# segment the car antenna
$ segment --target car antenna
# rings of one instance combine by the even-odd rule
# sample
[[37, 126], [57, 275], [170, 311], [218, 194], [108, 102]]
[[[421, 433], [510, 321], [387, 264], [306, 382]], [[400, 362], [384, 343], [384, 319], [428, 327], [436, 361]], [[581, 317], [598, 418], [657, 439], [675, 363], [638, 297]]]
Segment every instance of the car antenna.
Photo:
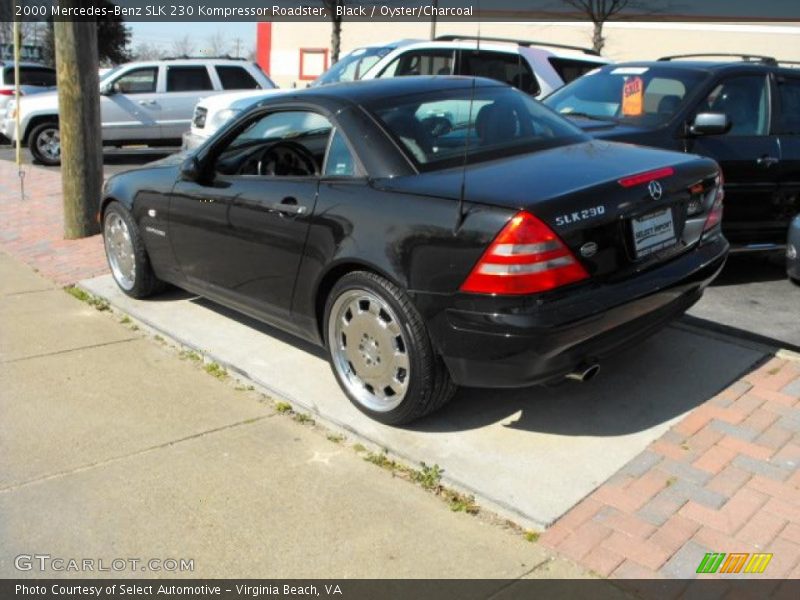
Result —
[[[473, 127], [473, 120], [472, 115], [474, 107], [476, 83], [474, 75], [472, 79], [466, 136], [465, 140], [461, 182], [459, 198], [457, 218], [454, 229], [455, 234], [463, 223], [465, 217], [464, 210], [464, 205], [466, 186], [466, 175], [471, 132]], [[478, 28], [477, 33], [476, 52], [480, 52], [481, 24], [479, 19], [477, 26]], [[479, 17], [480, 15], [480, 0], [477, 1]], [[463, 49], [459, 48], [458, 52], [460, 52], [463, 61]]]

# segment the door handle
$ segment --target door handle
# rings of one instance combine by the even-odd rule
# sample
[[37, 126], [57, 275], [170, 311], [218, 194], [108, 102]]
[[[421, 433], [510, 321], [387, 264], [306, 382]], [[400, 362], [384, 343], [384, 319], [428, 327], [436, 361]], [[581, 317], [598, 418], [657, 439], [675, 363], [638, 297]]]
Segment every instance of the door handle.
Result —
[[279, 203], [274, 204], [269, 207], [271, 211], [283, 214], [292, 215], [303, 215], [307, 213], [307, 207], [299, 204], [296, 198], [290, 196], [285, 198]]
[[141, 100], [137, 102], [139, 103], [137, 104], [144, 106], [153, 105], [157, 104], [155, 100]]
[[768, 168], [780, 162], [778, 158], [773, 157], [771, 156], [765, 155], [761, 157], [756, 160], [758, 165], [763, 167]]

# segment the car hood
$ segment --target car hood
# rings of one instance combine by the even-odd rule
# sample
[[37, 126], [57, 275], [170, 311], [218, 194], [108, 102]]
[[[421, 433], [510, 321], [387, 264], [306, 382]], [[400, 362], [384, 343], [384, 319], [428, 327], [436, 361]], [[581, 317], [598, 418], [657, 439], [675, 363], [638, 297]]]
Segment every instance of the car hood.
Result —
[[635, 136], [649, 131], [644, 128], [608, 120], [602, 120], [583, 117], [570, 117], [567, 115], [561, 115], [566, 117], [575, 125], [579, 127], [585, 132], [595, 137], [604, 138]]
[[261, 89], [236, 92], [228, 92], [207, 97], [198, 102], [198, 106], [205, 108], [211, 113], [230, 108], [236, 108], [241, 109], [246, 107], [262, 98], [271, 97], [274, 93], [283, 91], [277, 88], [267, 90]]
[[622, 143], [593, 140], [471, 165], [465, 169], [457, 168], [383, 180], [379, 183], [388, 189], [432, 196], [458, 198], [463, 178], [466, 200], [518, 209], [529, 208], [533, 205], [575, 193], [635, 174], [667, 166], [675, 166], [696, 161], [698, 156]]

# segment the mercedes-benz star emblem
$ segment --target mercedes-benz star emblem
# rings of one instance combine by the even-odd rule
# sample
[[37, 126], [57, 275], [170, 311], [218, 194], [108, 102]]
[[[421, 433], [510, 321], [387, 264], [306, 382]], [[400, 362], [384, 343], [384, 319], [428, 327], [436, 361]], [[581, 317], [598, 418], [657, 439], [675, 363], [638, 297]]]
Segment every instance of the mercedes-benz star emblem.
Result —
[[661, 184], [658, 180], [654, 180], [649, 183], [648, 188], [651, 198], [656, 201], [660, 200], [663, 194], [663, 189]]

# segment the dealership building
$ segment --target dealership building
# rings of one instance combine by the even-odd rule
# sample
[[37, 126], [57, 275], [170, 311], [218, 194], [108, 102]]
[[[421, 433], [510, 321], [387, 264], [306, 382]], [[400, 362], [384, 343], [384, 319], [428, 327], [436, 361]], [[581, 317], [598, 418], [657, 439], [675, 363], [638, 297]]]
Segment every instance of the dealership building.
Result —
[[[615, 61], [648, 60], [666, 55], [711, 52], [769, 55], [779, 59], [800, 61], [800, 23], [753, 23], [673, 22], [666, 20], [661, 22], [609, 22], [604, 29], [606, 44], [602, 54]], [[330, 66], [331, 22], [265, 22], [257, 24], [257, 60], [262, 67], [280, 87], [303, 87]], [[475, 36], [480, 31], [481, 36], [519, 39], [591, 47], [592, 25], [586, 22], [481, 22], [439, 22], [435, 25], [436, 35], [455, 34]], [[342, 54], [357, 47], [368, 45], [378, 45], [401, 39], [431, 39], [431, 22], [347, 22], [342, 23]]]

